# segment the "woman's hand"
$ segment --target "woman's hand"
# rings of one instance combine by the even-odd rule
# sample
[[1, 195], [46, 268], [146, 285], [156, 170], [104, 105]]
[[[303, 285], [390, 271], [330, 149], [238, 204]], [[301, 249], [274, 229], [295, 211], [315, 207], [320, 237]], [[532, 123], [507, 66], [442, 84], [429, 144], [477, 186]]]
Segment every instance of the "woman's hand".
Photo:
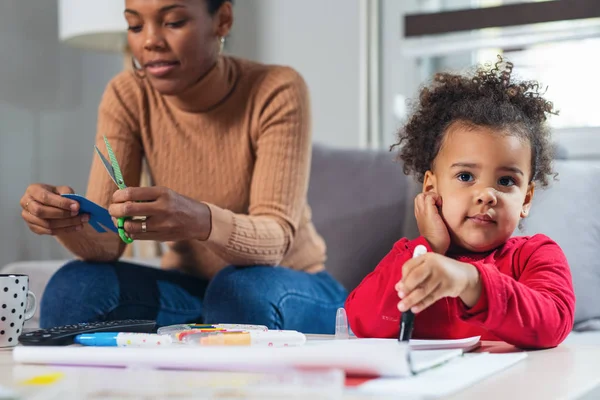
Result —
[[113, 218], [126, 217], [146, 217], [144, 221], [130, 219], [125, 221], [124, 228], [129, 237], [138, 240], [150, 240], [163, 242], [168, 241], [178, 241], [194, 239], [204, 240], [208, 238], [211, 226], [210, 211], [207, 205], [193, 200], [164, 187], [130, 187], [123, 190], [118, 190], [113, 194], [112, 203], [109, 208], [109, 212]]
[[402, 266], [402, 280], [396, 284], [395, 288], [401, 300], [398, 305], [399, 310], [403, 312], [409, 309], [415, 313], [422, 311], [443, 297], [460, 297], [467, 307], [473, 307], [477, 302], [481, 293], [481, 283], [478, 270], [471, 264], [463, 263], [439, 254], [431, 252], [409, 260]]
[[75, 201], [61, 196], [61, 194], [71, 194], [75, 192], [69, 186], [53, 186], [39, 183], [30, 185], [20, 200], [20, 204], [23, 210], [21, 214], [31, 231], [40, 235], [58, 235], [83, 230], [83, 225], [89, 221], [89, 215], [79, 215], [79, 204]]
[[440, 214], [438, 208], [442, 206], [442, 198], [436, 193], [430, 191], [425, 193], [420, 193], [415, 199], [414, 206], [415, 216], [420, 234], [427, 240], [434, 252], [442, 255], [446, 253], [450, 245], [450, 236], [447, 227]]

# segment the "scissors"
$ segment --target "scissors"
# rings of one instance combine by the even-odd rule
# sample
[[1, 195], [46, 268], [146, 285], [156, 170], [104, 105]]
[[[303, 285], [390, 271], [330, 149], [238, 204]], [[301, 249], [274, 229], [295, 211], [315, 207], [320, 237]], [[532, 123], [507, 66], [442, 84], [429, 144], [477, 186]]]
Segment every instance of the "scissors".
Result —
[[[124, 182], [121, 170], [113, 151], [105, 135], [104, 140], [107, 150], [110, 162], [105, 158], [96, 145], [94, 147], [101, 159], [108, 173], [119, 189], [123, 189], [127, 188]], [[119, 217], [117, 220], [117, 225], [118, 233], [123, 242], [128, 244], [133, 242], [133, 239], [128, 236], [124, 229], [124, 224], [126, 219], [130, 217]]]

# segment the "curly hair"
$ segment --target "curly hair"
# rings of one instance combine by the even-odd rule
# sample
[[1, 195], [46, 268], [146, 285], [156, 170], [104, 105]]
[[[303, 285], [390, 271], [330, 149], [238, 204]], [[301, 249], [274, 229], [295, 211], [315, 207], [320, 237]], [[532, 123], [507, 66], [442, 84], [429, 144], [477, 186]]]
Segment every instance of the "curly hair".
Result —
[[541, 96], [539, 83], [535, 81], [512, 81], [511, 76], [514, 64], [504, 61], [499, 54], [497, 63], [478, 66], [472, 75], [458, 75], [447, 73], [439, 73], [435, 75], [432, 83], [421, 90], [419, 98], [407, 123], [398, 133], [398, 140], [390, 149], [400, 146], [399, 158], [404, 164], [403, 170], [406, 175], [413, 173], [419, 182], [423, 182], [425, 172], [430, 169], [439, 150], [445, 133], [451, 124], [458, 122], [497, 129], [529, 140], [532, 150], [532, 173], [530, 179], [537, 182], [543, 187], [549, 185], [549, 175], [556, 176], [552, 171], [553, 149], [549, 129], [546, 124], [547, 114], [559, 114], [553, 108], [553, 104]]

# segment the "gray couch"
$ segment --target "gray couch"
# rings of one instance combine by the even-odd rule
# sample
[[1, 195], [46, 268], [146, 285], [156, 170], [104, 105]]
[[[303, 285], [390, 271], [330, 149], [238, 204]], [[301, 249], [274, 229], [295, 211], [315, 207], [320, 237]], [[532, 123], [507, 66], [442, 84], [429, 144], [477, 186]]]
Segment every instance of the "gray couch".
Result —
[[[311, 176], [308, 196], [313, 212], [314, 223], [327, 242], [328, 250], [327, 269], [351, 291], [366, 274], [370, 272], [390, 249], [395, 241], [404, 236], [413, 237], [418, 234], [412, 209], [413, 199], [420, 188], [411, 177], [404, 176], [401, 165], [395, 162], [393, 153], [383, 151], [339, 150], [316, 145], [313, 152]], [[587, 331], [598, 330], [595, 334], [574, 333], [568, 340], [590, 340], [600, 343], [600, 300], [596, 297], [600, 290], [600, 267], [597, 260], [600, 256], [600, 216], [594, 211], [600, 191], [600, 165], [579, 161], [560, 159], [555, 161], [559, 179], [547, 191], [537, 191], [531, 215], [525, 222], [522, 234], [545, 233], [554, 239], [562, 246], [570, 263], [577, 297], [576, 330]], [[50, 276], [65, 260], [54, 261], [14, 263], [3, 268], [2, 273], [25, 273], [30, 275], [32, 289], [38, 296], [43, 295], [43, 289]], [[32, 327], [37, 325], [37, 316], [27, 324]], [[156, 266], [158, 260], [144, 260]]]

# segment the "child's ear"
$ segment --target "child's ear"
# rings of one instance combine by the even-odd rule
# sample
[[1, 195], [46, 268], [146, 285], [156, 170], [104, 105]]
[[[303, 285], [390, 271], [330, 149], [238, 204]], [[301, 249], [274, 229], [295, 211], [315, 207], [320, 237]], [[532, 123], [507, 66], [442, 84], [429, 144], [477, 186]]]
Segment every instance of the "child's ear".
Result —
[[429, 192], [437, 192], [436, 178], [432, 171], [428, 170], [424, 175], [423, 186], [422, 190], [424, 193]]
[[526, 218], [529, 214], [530, 209], [534, 194], [534, 190], [535, 186], [534, 182], [531, 182], [528, 187], [522, 207], [521, 213], [520, 214], [521, 218]]

